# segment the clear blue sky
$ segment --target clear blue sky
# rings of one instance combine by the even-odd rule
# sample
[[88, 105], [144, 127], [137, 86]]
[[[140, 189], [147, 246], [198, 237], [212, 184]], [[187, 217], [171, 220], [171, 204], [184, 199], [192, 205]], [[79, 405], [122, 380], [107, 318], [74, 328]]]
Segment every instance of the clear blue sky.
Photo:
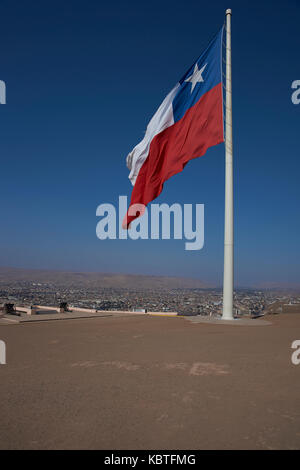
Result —
[[198, 56], [223, 23], [225, 8], [233, 9], [233, 104], [234, 108], [236, 281], [240, 285], [251, 285], [263, 282], [299, 283], [300, 260], [299, 251], [300, 160], [299, 155], [300, 106], [291, 103], [291, 82], [300, 78], [300, 39], [299, 30], [300, 4], [298, 0], [282, 2], [272, 1], [173, 1], [60, 1], [2, 1], [0, 8], [1, 20], [0, 37], [1, 49], [0, 78], [7, 84], [7, 105], [0, 105], [1, 208], [0, 266], [174, 275], [194, 277], [213, 282], [221, 283], [223, 258], [224, 145], [210, 149], [205, 156], [189, 163], [183, 172], [169, 180], [157, 202], [205, 203], [205, 246], [200, 252], [184, 251], [184, 241], [101, 241], [96, 238], [96, 207], [103, 202], [116, 203], [119, 195], [131, 195], [131, 187], [125, 162], [126, 155], [142, 137], [148, 121], [166, 94]]

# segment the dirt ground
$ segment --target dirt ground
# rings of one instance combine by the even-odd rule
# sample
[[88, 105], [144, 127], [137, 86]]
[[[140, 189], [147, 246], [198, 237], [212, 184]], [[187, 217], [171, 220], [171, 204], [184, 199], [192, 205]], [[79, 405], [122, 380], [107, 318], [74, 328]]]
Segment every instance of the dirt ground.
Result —
[[0, 339], [6, 341], [7, 365], [0, 365], [0, 449], [300, 449], [300, 365], [293, 365], [291, 361], [293, 340], [300, 340], [300, 314], [284, 314], [267, 317], [273, 323], [269, 326], [241, 326], [194, 324], [182, 318], [159, 318], [147, 316], [132, 316], [0, 325]]

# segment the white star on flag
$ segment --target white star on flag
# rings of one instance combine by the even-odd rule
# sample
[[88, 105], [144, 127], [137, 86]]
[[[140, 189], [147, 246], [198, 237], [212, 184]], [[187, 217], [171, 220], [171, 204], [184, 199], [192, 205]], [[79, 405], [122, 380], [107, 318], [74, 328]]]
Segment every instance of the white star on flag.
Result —
[[193, 74], [188, 77], [185, 81], [186, 82], [191, 82], [192, 86], [191, 89], [191, 93], [192, 93], [197, 83], [204, 82], [204, 80], [202, 76], [202, 74], [207, 65], [206, 63], [199, 71], [198, 66], [198, 65], [196, 62], [194, 69]]

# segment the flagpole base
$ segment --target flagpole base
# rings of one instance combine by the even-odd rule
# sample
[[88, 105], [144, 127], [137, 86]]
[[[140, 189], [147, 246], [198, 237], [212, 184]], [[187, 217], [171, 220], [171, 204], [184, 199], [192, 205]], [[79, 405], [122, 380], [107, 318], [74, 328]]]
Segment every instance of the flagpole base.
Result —
[[233, 313], [223, 313], [221, 318], [223, 319], [221, 320], [234, 320], [234, 316]]

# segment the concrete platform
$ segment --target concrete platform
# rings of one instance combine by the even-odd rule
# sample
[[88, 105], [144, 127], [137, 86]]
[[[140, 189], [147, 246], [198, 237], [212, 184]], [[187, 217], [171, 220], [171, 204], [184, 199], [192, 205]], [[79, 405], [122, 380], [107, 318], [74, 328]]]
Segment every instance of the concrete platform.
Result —
[[99, 313], [92, 313], [94, 314], [89, 313], [75, 312], [69, 313], [57, 313], [49, 314], [45, 313], [34, 315], [24, 315], [20, 316], [14, 315], [7, 315], [1, 320], [11, 323], [27, 323], [38, 322], [51, 321], [64, 320], [85, 319], [100, 318], [104, 317], [119, 316], [115, 312]]
[[53, 310], [48, 310], [44, 312], [46, 313], [40, 312], [33, 315], [24, 314], [20, 315], [11, 315], [5, 314], [0, 320], [0, 324], [17, 323], [21, 323], [62, 320], [87, 319], [110, 317], [112, 316], [115, 317], [142, 316], [157, 316], [178, 317], [176, 312], [146, 312], [146, 313], [126, 311], [104, 311], [90, 312], [86, 310], [79, 310], [62, 313], [57, 313]]
[[16, 324], [20, 322], [16, 319], [13, 319], [2, 317], [0, 319], [0, 325], [7, 325], [16, 323]]

